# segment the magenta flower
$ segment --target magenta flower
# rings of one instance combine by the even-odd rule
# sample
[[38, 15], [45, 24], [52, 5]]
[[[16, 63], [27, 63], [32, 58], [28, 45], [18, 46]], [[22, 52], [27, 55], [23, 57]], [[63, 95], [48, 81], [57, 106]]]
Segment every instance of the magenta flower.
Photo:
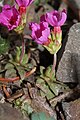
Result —
[[46, 13], [46, 15], [41, 16], [41, 21], [45, 21], [46, 19], [46, 23], [47, 22], [52, 26], [56, 27], [61, 26], [65, 23], [67, 17], [66, 12], [65, 10], [64, 10], [60, 12], [55, 10], [53, 11], [52, 11], [48, 13]]
[[34, 40], [39, 44], [46, 44], [48, 42], [48, 38], [50, 34], [50, 30], [48, 26], [48, 23], [46, 22], [41, 22], [40, 24], [34, 23], [30, 23], [29, 26], [32, 31], [32, 35], [31, 35]]
[[8, 5], [4, 5], [2, 9], [2, 12], [0, 14], [0, 24], [4, 25], [5, 26], [10, 30], [14, 29], [15, 28], [19, 25], [20, 21], [20, 17], [19, 13], [15, 7], [16, 6], [11, 7]]
[[32, 3], [34, 1], [32, 0], [15, 0], [16, 2], [19, 6], [20, 7], [21, 6], [26, 7]]

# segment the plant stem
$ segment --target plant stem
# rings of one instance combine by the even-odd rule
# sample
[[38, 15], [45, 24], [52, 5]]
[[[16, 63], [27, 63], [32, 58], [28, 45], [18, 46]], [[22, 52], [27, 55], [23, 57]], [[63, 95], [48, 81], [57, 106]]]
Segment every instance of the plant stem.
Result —
[[23, 35], [21, 35], [22, 43], [22, 50], [20, 58], [20, 64], [22, 61], [23, 57], [25, 53], [25, 41], [23, 37]]
[[57, 56], [55, 52], [54, 56], [52, 68], [52, 73], [56, 74], [55, 73], [55, 69], [57, 60]]
[[55, 53], [54, 55], [52, 68], [51, 74], [51, 78], [53, 73], [55, 74], [55, 70], [57, 59], [57, 54]]

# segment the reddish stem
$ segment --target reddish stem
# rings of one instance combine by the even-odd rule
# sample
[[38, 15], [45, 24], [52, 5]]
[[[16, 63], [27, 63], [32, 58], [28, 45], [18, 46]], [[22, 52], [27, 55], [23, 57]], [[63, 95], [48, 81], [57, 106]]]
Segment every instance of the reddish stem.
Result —
[[[11, 78], [0, 78], [0, 81], [3, 82], [14, 82], [20, 79], [20, 77], [18, 75], [17, 77]], [[25, 77], [29, 77], [30, 75], [36, 71], [36, 67], [33, 68], [33, 69], [25, 74]]]
[[6, 85], [3, 85], [3, 90], [7, 98], [11, 96], [10, 95], [6, 88]]

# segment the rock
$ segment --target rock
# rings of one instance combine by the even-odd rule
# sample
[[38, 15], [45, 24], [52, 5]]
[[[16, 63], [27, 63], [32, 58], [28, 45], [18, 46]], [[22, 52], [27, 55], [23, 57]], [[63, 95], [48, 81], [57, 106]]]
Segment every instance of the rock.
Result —
[[29, 28], [29, 23], [35, 21], [36, 23], [36, 18], [35, 13], [36, 15], [35, 10], [35, 6], [36, 5], [32, 4], [27, 8], [26, 18], [27, 22], [26, 20], [26, 25], [24, 30], [24, 34], [28, 34], [27, 35], [29, 34], [30, 36], [31, 30]]
[[22, 114], [21, 112], [14, 108], [10, 107], [11, 106], [7, 103], [1, 104], [0, 102], [0, 120], [30, 120], [26, 118], [27, 119], [23, 119]]
[[80, 120], [80, 99], [77, 99], [77, 100], [67, 103], [68, 102], [63, 102], [62, 104], [64, 112], [65, 112], [66, 120]]
[[[78, 23], [74, 25], [70, 28], [69, 32], [68, 37], [65, 41], [65, 39], [64, 39], [62, 48], [61, 49], [59, 52], [58, 56], [59, 55], [61, 54], [60, 52], [63, 52], [63, 48], [64, 50], [64, 52], [59, 63], [56, 75], [57, 79], [64, 82], [73, 82], [77, 83], [79, 82], [80, 84], [80, 23]], [[64, 46], [66, 40], [67, 40], [65, 47]]]

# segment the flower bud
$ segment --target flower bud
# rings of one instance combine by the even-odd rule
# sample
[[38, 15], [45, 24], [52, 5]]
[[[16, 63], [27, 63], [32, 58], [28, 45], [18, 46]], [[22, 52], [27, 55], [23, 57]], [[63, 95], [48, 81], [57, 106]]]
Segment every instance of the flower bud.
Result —
[[54, 54], [58, 52], [58, 51], [61, 47], [62, 35], [62, 31], [60, 27], [54, 27], [54, 29], [55, 30], [51, 31], [51, 35], [49, 36], [50, 42], [47, 46], [45, 44], [44, 47], [52, 54]]

